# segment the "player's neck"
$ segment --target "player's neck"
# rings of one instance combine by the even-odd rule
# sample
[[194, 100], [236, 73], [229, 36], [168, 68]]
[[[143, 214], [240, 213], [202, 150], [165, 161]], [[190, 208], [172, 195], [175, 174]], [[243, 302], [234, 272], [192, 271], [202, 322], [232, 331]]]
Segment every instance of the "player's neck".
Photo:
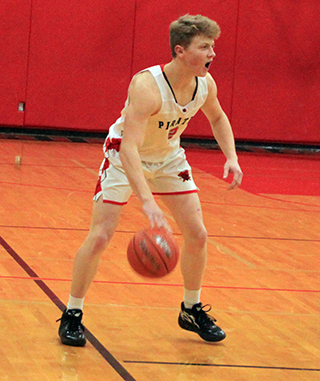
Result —
[[164, 70], [167, 77], [171, 85], [177, 88], [182, 88], [187, 87], [192, 83], [194, 83], [195, 77], [194, 73], [190, 72], [179, 62], [175, 60], [172, 60], [169, 64], [165, 65]]

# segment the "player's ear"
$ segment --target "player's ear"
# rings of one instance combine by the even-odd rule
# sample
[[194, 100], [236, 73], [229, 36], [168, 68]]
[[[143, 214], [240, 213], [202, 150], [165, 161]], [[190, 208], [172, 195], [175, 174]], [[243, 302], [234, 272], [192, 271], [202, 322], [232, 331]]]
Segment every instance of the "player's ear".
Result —
[[175, 52], [177, 56], [181, 56], [184, 52], [184, 48], [182, 46], [178, 45], [176, 45], [174, 49]]

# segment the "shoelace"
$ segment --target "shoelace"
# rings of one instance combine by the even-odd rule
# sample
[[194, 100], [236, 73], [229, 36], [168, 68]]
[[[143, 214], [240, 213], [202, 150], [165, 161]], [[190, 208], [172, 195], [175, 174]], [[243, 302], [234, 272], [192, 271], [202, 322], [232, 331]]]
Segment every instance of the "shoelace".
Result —
[[[81, 322], [81, 315], [78, 316], [78, 317], [72, 314], [70, 314], [69, 317], [70, 317], [69, 321], [69, 325], [68, 327], [69, 331], [74, 332], [74, 331], [78, 331], [81, 328], [84, 332], [85, 330], [85, 328]], [[62, 320], [62, 317], [55, 321], [57, 322]]]
[[[206, 324], [211, 323], [215, 323], [216, 321], [216, 319], [207, 313], [210, 312], [212, 308], [211, 305], [207, 304], [202, 306], [201, 307], [199, 310], [197, 309], [199, 313], [199, 320], [204, 323]], [[205, 309], [206, 308], [208, 309]]]

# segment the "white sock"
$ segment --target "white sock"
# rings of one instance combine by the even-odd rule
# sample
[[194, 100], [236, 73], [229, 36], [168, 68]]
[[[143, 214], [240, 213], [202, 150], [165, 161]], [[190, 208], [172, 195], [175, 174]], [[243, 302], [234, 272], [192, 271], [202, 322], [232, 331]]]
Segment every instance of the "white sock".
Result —
[[200, 303], [200, 299], [201, 289], [197, 290], [190, 290], [184, 289], [184, 304], [185, 308], [191, 309], [193, 306], [194, 305]]
[[69, 295], [69, 301], [67, 307], [68, 311], [70, 309], [79, 309], [83, 310], [84, 298], [76, 298], [71, 295]]

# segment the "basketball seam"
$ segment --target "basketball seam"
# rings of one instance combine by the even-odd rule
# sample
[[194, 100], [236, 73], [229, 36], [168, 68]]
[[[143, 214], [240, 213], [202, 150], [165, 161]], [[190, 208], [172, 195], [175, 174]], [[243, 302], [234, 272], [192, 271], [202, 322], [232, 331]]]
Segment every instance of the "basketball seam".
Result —
[[[136, 238], [134, 235], [133, 240], [133, 247], [136, 253], [136, 255], [135, 255], [142, 267], [147, 271], [149, 271], [148, 269], [143, 262], [140, 257], [137, 253], [138, 251], [136, 247], [135, 240], [136, 242]], [[156, 275], [156, 272], [152, 271], [153, 274]], [[166, 265], [165, 267], [167, 268]], [[161, 259], [162, 261], [162, 258]]]
[[135, 257], [136, 257], [138, 261], [141, 265], [143, 267], [145, 267], [139, 255], [136, 254], [137, 253], [136, 248], [136, 238], [137, 237], [133, 236], [133, 248], [135, 252]]
[[[169, 270], [166, 264], [161, 255], [158, 255], [158, 256], [166, 269], [168, 275], [169, 271]], [[153, 240], [150, 239], [149, 241], [150, 243], [156, 251], [158, 251], [157, 246], [158, 245], [154, 244]], [[144, 236], [147, 237], [149, 236], [144, 232]]]

